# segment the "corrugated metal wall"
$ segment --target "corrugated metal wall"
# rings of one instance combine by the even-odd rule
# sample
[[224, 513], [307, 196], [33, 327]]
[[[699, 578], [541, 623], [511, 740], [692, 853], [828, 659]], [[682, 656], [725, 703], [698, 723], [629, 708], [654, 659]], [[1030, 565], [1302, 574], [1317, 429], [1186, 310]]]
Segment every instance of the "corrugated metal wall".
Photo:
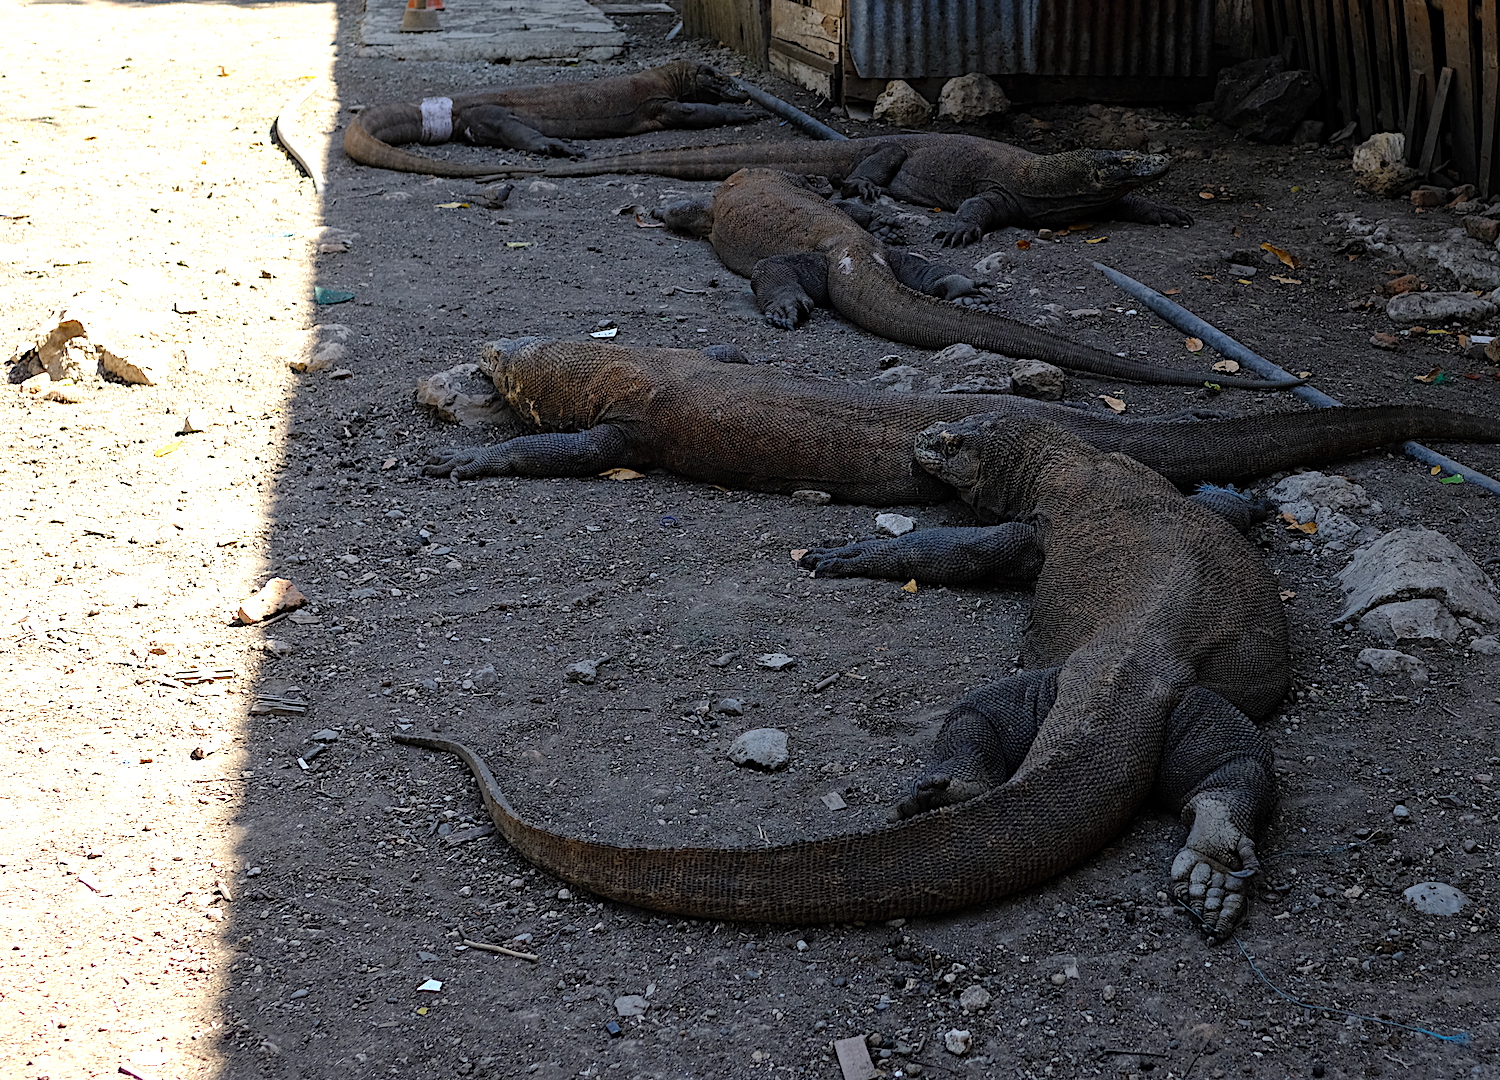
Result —
[[1204, 76], [1212, 74], [1213, 0], [847, 0], [847, 44], [858, 76], [870, 79], [948, 77], [969, 73], [1064, 76]]

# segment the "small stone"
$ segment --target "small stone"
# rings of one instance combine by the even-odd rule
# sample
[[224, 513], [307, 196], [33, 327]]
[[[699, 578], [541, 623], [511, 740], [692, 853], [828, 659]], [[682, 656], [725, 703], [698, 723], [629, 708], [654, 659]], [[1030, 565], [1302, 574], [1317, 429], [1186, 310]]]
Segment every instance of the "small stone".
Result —
[[785, 766], [789, 762], [788, 737], [785, 732], [772, 728], [759, 728], [745, 732], [736, 738], [730, 748], [730, 759], [735, 765], [752, 767], [766, 771], [775, 771]]
[[737, 717], [744, 715], [744, 705], [740, 700], [727, 697], [720, 700], [716, 705], [713, 710], [725, 716]]
[[960, 996], [960, 1005], [965, 1012], [972, 1013], [983, 1010], [991, 1004], [992, 996], [984, 987], [977, 985], [971, 985], [964, 990]]
[[565, 888], [560, 888], [556, 894], [556, 898], [561, 901], [570, 901], [572, 897], [571, 891]]
[[313, 373], [336, 368], [350, 351], [344, 342], [351, 330], [346, 324], [330, 323], [295, 332], [290, 336], [285, 347], [285, 354], [289, 367], [296, 373]]
[[864, 1038], [857, 1035], [834, 1041], [834, 1048], [841, 1070], [843, 1080], [875, 1080], [879, 1075], [870, 1057], [868, 1044]]
[[1050, 982], [1056, 986], [1063, 986], [1066, 982], [1066, 975], [1061, 972], [1055, 972], [1050, 977]]
[[1374, 347], [1387, 350], [1395, 350], [1399, 344], [1399, 338], [1391, 334], [1383, 332], [1377, 332], [1370, 337], [1370, 344]]
[[440, 687], [438, 680], [431, 677], [424, 677], [416, 680], [416, 686], [420, 689], [432, 692], [437, 691]]
[[779, 652], [759, 655], [755, 661], [758, 666], [772, 670], [779, 671], [797, 663], [796, 659], [784, 653]]
[[1470, 650], [1477, 654], [1493, 656], [1500, 655], [1500, 638], [1493, 635], [1487, 635], [1473, 640], [1469, 646]]
[[340, 733], [332, 729], [325, 728], [316, 732], [308, 737], [308, 741], [328, 743], [339, 741]]
[[936, 364], [961, 364], [978, 358], [981, 354], [974, 346], [964, 343], [957, 343], [942, 350], [931, 357], [931, 363]]
[[586, 684], [592, 684], [596, 681], [599, 667], [610, 659], [607, 655], [596, 659], [579, 661], [569, 666], [565, 672], [565, 676], [568, 681]]
[[187, 412], [184, 417], [179, 433], [184, 434], [200, 433], [207, 430], [211, 426], [212, 420], [209, 414], [201, 410], [194, 409]]
[[912, 127], [926, 125], [933, 117], [933, 106], [904, 80], [891, 80], [876, 100], [873, 111], [873, 118], [877, 120], [884, 119], [895, 125]]
[[493, 664], [486, 664], [472, 671], [470, 677], [476, 687], [483, 688], [493, 687], [499, 683], [499, 676]]
[[1066, 386], [1066, 374], [1060, 367], [1037, 360], [1021, 360], [1014, 365], [1010, 373], [1014, 394], [1041, 400], [1059, 401], [1063, 398]]
[[709, 666], [717, 668], [725, 668], [737, 658], [739, 654], [732, 652], [727, 652], [722, 654], [714, 660], [709, 661]]
[[1417, 658], [1395, 650], [1367, 648], [1360, 651], [1357, 660], [1357, 665], [1368, 669], [1378, 675], [1392, 676], [1406, 674], [1414, 686], [1426, 685], [1429, 680], [1427, 667]]
[[1102, 999], [1106, 1002], [1110, 1002], [1114, 1001], [1117, 995], [1116, 988], [1112, 985], [1107, 985], [1103, 988], [1102, 995]]
[[1470, 902], [1464, 893], [1450, 885], [1440, 882], [1422, 882], [1407, 888], [1403, 894], [1405, 900], [1423, 914], [1439, 916], [1454, 916]]
[[1396, 821], [1401, 822], [1409, 820], [1410, 816], [1410, 811], [1405, 805], [1396, 805], [1392, 811], [1392, 816]]
[[972, 1035], [970, 1031], [959, 1029], [951, 1029], [944, 1034], [944, 1047], [949, 1053], [959, 1056], [967, 1054], [972, 1044]]
[[246, 625], [257, 623], [279, 612], [302, 607], [308, 600], [289, 579], [273, 578], [239, 608], [237, 618]]
[[909, 365], [900, 364], [886, 369], [870, 380], [874, 384], [883, 386], [891, 393], [911, 393], [919, 379], [925, 379], [926, 373], [919, 369]]
[[1465, 292], [1406, 292], [1387, 301], [1386, 314], [1393, 321], [1400, 324], [1428, 326], [1446, 321], [1479, 322], [1488, 319], [1496, 313], [1496, 304]]
[[1477, 851], [1479, 846], [1477, 841], [1471, 838], [1466, 838], [1461, 843], [1461, 848], [1464, 853], [1471, 854]]
[[1348, 621], [1383, 603], [1426, 597], [1441, 601], [1454, 615], [1467, 616], [1486, 624], [1500, 623], [1500, 602], [1496, 601], [1490, 579], [1467, 554], [1443, 534], [1431, 529], [1403, 528], [1387, 533], [1366, 549], [1359, 551], [1337, 577], [1348, 595], [1344, 609], [1336, 621]]
[[807, 505], [814, 506], [826, 505], [831, 502], [831, 495], [826, 492], [810, 489], [801, 489], [793, 492], [791, 497], [793, 501]]
[[914, 529], [915, 523], [913, 519], [904, 515], [892, 513], [882, 513], [876, 516], [875, 523], [877, 531], [892, 537], [898, 537], [910, 532]]
[[1496, 240], [1500, 238], [1500, 220], [1476, 215], [1472, 215], [1464, 219], [1464, 229], [1467, 235], [1483, 243], [1494, 244]]
[[939, 95], [938, 116], [956, 123], [969, 123], [1009, 112], [1010, 102], [1000, 85], [988, 76], [980, 73], [970, 73], [950, 79], [943, 85]]
[[1449, 200], [1448, 189], [1426, 185], [1423, 185], [1410, 193], [1410, 202], [1414, 207], [1431, 208], [1441, 206]]
[[559, 187], [557, 184], [542, 180], [534, 180], [527, 186], [526, 190], [532, 194], [553, 194], [559, 191]]
[[1258, 268], [1240, 263], [1231, 263], [1228, 268], [1229, 273], [1242, 278], [1253, 278], [1258, 272]]
[[830, 792], [820, 797], [820, 801], [831, 811], [837, 811], [847, 808], [847, 803], [839, 792]]
[[650, 1006], [649, 1002], [645, 997], [638, 995], [627, 995], [616, 998], [613, 1003], [618, 1016], [624, 1018], [642, 1016], [646, 1014]]

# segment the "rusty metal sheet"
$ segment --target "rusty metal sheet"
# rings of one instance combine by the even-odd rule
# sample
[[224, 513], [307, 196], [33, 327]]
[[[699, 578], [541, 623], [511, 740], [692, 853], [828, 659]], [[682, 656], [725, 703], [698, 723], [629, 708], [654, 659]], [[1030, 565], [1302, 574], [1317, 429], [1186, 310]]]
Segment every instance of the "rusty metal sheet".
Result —
[[969, 73], [1062, 76], [1202, 76], [1212, 74], [1213, 0], [847, 0], [846, 38], [857, 76], [874, 79], [948, 77]]

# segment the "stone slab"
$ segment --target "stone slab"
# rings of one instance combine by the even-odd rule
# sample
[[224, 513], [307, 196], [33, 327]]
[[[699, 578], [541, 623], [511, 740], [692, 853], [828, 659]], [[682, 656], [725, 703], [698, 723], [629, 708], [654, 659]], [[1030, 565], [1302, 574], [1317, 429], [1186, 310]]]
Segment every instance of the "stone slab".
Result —
[[439, 15], [440, 31], [424, 33], [402, 33], [400, 28], [407, 0], [367, 0], [359, 22], [359, 56], [416, 61], [446, 61], [609, 60], [622, 54], [626, 35], [604, 14], [585, 0], [451, 0]]

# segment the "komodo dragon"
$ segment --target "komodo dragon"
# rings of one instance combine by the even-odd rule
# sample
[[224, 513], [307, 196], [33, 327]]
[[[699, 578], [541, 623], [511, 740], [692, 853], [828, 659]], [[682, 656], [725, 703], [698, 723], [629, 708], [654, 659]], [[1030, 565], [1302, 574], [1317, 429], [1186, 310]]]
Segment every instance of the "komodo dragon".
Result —
[[954, 219], [937, 233], [946, 246], [964, 246], [979, 241], [985, 233], [1009, 226], [1043, 227], [1110, 218], [1152, 224], [1190, 226], [1192, 216], [1136, 195], [1134, 189], [1159, 179], [1171, 164], [1166, 156], [1128, 151], [1084, 149], [1042, 156], [1005, 143], [959, 134], [909, 134], [825, 142], [792, 141], [661, 150], [593, 159], [586, 162], [499, 170], [509, 173], [540, 173], [550, 176], [587, 176], [614, 173], [646, 173], [693, 180], [723, 180], [742, 168], [770, 168], [798, 174], [825, 176], [849, 193], [871, 198], [884, 191], [896, 198], [923, 207], [955, 211]]
[[748, 97], [730, 80], [706, 65], [680, 61], [636, 73], [593, 80], [503, 88], [427, 99], [419, 103], [389, 103], [366, 108], [345, 128], [344, 149], [349, 157], [364, 164], [392, 170], [448, 177], [494, 176], [496, 165], [470, 165], [434, 160], [396, 149], [393, 144], [421, 142], [430, 145], [458, 139], [476, 146], [504, 147], [563, 156], [578, 153], [561, 139], [593, 139], [634, 135], [671, 128], [702, 128], [759, 120], [765, 114], [753, 107], [720, 102], [744, 102]]
[[1023, 649], [1024, 672], [970, 694], [946, 715], [932, 760], [897, 809], [902, 821], [868, 831], [788, 844], [741, 848], [638, 848], [562, 836], [521, 820], [480, 758], [450, 740], [396, 735], [399, 742], [458, 754], [476, 775], [496, 828], [519, 853], [548, 873], [607, 898], [690, 917], [791, 923], [884, 919], [940, 913], [1013, 893], [1053, 877], [1104, 846], [1153, 794], [1192, 826], [1171, 870], [1174, 891], [1196, 911], [1212, 939], [1226, 937], [1245, 910], [1244, 880], [1256, 869], [1253, 838], [1268, 815], [1275, 788], [1271, 746], [1252, 724], [1275, 709], [1288, 685], [1287, 630], [1277, 583], [1251, 544], [1214, 512], [1189, 502], [1164, 478], [1128, 457], [1094, 450], [1055, 424], [1006, 416], [977, 416], [927, 429], [914, 442], [917, 461], [991, 517], [1011, 519], [1022, 573], [1042, 561]]
[[426, 473], [466, 480], [488, 476], [589, 476], [612, 467], [662, 467], [702, 481], [772, 492], [819, 489], [843, 501], [875, 505], [934, 503], [953, 498], [952, 489], [914, 465], [911, 448], [914, 435], [933, 423], [993, 411], [1008, 417], [1050, 419], [1099, 449], [1126, 453], [1178, 483], [1231, 482], [1355, 454], [1407, 439], [1500, 442], [1500, 417], [1471, 415], [1415, 406], [1354, 407], [1227, 419], [1131, 418], [1005, 395], [919, 393], [901, 394], [722, 361], [694, 350], [627, 348], [601, 341], [562, 342], [523, 338], [490, 343], [481, 361], [527, 434], [490, 446], [435, 453]]
[[1120, 357], [990, 312], [946, 303], [919, 291], [931, 276], [949, 282], [955, 275], [951, 268], [894, 252], [817, 193], [804, 178], [773, 170], [741, 170], [720, 184], [709, 201], [681, 201], [662, 208], [656, 214], [675, 230], [707, 237], [721, 260], [732, 271], [750, 278], [756, 301], [768, 323], [788, 330], [802, 321], [815, 305], [829, 306], [860, 327], [888, 339], [934, 349], [962, 343], [1016, 357], [1038, 359], [1100, 376], [1171, 385], [1201, 385], [1209, 380], [1222, 387], [1264, 389], [1296, 385], [1297, 379], [1271, 382], [1167, 368]]

